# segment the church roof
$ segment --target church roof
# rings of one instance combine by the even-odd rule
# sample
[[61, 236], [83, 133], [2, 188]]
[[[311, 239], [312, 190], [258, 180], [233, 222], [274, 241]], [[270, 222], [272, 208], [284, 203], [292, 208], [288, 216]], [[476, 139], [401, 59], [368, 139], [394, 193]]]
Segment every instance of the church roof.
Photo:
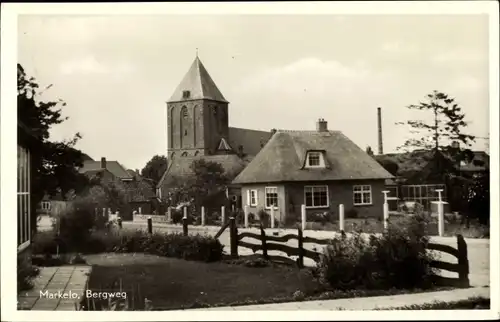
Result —
[[186, 100], [208, 99], [223, 102], [227, 102], [215, 83], [202, 63], [200, 59], [196, 57], [188, 71], [172, 95], [168, 102], [176, 102]]
[[[318, 132], [314, 131], [277, 131], [263, 148], [244, 170], [234, 179], [233, 184], [298, 181], [322, 181], [368, 179], [389, 179], [394, 177], [380, 165], [380, 164], [339, 131]], [[305, 157], [309, 151], [317, 151], [322, 150], [325, 154], [326, 167], [318, 169], [303, 169]]]
[[229, 127], [229, 143], [232, 148], [236, 151], [238, 151], [240, 145], [243, 147], [243, 153], [249, 155], [253, 156], [257, 155], [264, 145], [265, 145], [272, 135], [271, 132], [240, 128], [233, 127]]

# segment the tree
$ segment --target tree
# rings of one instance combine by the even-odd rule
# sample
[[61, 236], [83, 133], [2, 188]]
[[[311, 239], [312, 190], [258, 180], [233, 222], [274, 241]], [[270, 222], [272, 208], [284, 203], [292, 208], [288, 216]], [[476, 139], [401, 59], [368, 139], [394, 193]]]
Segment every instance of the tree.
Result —
[[[435, 90], [426, 96], [426, 100], [415, 105], [408, 106], [409, 109], [422, 111], [430, 113], [432, 117], [432, 121], [414, 120], [409, 120], [405, 122], [398, 122], [397, 125], [406, 125], [410, 127], [410, 132], [416, 136], [406, 140], [402, 146], [398, 147], [398, 151], [402, 149], [408, 151], [415, 149], [428, 150], [432, 150], [435, 157], [437, 153], [442, 152], [452, 157], [456, 164], [463, 160], [471, 158], [472, 153], [468, 148], [471, 143], [475, 141], [475, 136], [463, 133], [468, 123], [464, 121], [465, 115], [455, 99], [444, 93]], [[452, 169], [442, 169], [443, 164], [437, 167], [440, 172]]]
[[162, 176], [166, 170], [168, 165], [168, 161], [165, 156], [155, 155], [151, 160], [147, 162], [146, 166], [142, 169], [141, 174], [143, 177], [151, 179], [153, 182], [155, 187], [159, 182]]
[[404, 149], [408, 150], [412, 148], [430, 150], [441, 150], [450, 146], [453, 141], [469, 146], [475, 140], [474, 136], [463, 133], [468, 123], [464, 121], [465, 115], [462, 111], [461, 107], [455, 102], [455, 99], [450, 97], [446, 94], [434, 90], [433, 93], [427, 95], [425, 101], [418, 104], [408, 106], [409, 109], [414, 110], [427, 111], [432, 114], [432, 122], [427, 122], [420, 120], [410, 120], [406, 122], [398, 122], [397, 125], [407, 125], [411, 128], [410, 132], [419, 136], [418, 137], [407, 139], [402, 146], [397, 149]]
[[[43, 91], [39, 91], [39, 86], [34, 78], [27, 75], [21, 65], [18, 63], [18, 93], [17, 97], [18, 119], [26, 125], [32, 132], [35, 142], [31, 150], [32, 166], [31, 197], [32, 209], [40, 202], [45, 194], [54, 195], [59, 192], [64, 196], [71, 191], [79, 192], [87, 188], [88, 181], [84, 175], [79, 174], [76, 167], [82, 166], [83, 153], [74, 147], [81, 137], [78, 132], [70, 139], [59, 142], [50, 140], [49, 130], [55, 125], [60, 124], [69, 118], [62, 116], [61, 108], [67, 104], [61, 100], [44, 102], [38, 98]], [[32, 227], [36, 233], [36, 216], [32, 216]]]
[[399, 165], [395, 162], [389, 159], [377, 159], [377, 162], [383, 167], [391, 174], [394, 176], [396, 176], [399, 169]]
[[224, 198], [218, 198], [222, 196], [226, 197], [224, 193], [230, 181], [229, 180], [222, 165], [216, 162], [200, 159], [194, 160], [190, 167], [193, 172], [193, 176], [186, 179], [182, 179], [178, 178], [174, 184], [175, 188], [170, 190], [170, 194], [167, 203], [170, 206], [175, 206], [181, 203], [187, 203], [192, 207], [191, 212], [198, 210], [202, 206], [208, 207], [221, 205], [214, 205], [223, 199], [223, 201], [228, 201]]

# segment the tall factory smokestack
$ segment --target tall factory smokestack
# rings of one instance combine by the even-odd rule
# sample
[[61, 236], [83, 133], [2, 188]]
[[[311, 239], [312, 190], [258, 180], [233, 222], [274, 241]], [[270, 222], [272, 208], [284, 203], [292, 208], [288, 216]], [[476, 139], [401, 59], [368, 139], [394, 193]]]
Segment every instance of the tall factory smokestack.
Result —
[[377, 110], [377, 117], [378, 135], [378, 154], [381, 155], [383, 154], [383, 148], [382, 129], [382, 124], [381, 111], [381, 107], [378, 107]]

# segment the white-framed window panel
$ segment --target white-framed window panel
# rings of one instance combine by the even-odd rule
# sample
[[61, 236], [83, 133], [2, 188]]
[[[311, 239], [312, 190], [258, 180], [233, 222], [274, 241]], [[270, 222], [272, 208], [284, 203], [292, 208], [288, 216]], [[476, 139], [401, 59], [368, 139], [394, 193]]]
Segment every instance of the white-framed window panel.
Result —
[[17, 175], [18, 179], [17, 196], [17, 212], [18, 228], [17, 233], [18, 237], [17, 241], [18, 251], [24, 249], [29, 244], [30, 238], [30, 215], [31, 211], [30, 206], [31, 201], [30, 190], [30, 154], [29, 150], [18, 145], [18, 160]]
[[278, 191], [277, 187], [266, 187], [265, 190], [265, 207], [266, 209], [270, 209], [272, 207], [277, 208], [278, 206]]
[[308, 157], [308, 166], [312, 167], [316, 167], [320, 166], [320, 163], [321, 153], [317, 152], [309, 152]]
[[51, 209], [51, 205], [50, 201], [43, 201], [42, 204], [42, 210], [49, 210]]
[[257, 190], [248, 190], [248, 204], [253, 207], [257, 206], [258, 204], [258, 197]]
[[356, 205], [371, 205], [372, 203], [372, 194], [371, 185], [357, 185], [353, 186], [353, 204]]
[[305, 186], [304, 191], [306, 208], [325, 208], [329, 207], [328, 186], [324, 185], [325, 186]]

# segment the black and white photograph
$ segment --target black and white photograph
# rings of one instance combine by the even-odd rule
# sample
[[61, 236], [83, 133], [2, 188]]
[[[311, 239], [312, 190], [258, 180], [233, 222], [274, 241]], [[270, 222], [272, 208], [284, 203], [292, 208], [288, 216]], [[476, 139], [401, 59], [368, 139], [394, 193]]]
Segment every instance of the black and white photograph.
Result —
[[[16, 321], [138, 321], [142, 319], [180, 320], [411, 319], [498, 319], [498, 109], [498, 1], [338, 2], [130, 3], [2, 4], [1, 168], [2, 172], [2, 320]], [[140, 311], [140, 315], [115, 311]]]

